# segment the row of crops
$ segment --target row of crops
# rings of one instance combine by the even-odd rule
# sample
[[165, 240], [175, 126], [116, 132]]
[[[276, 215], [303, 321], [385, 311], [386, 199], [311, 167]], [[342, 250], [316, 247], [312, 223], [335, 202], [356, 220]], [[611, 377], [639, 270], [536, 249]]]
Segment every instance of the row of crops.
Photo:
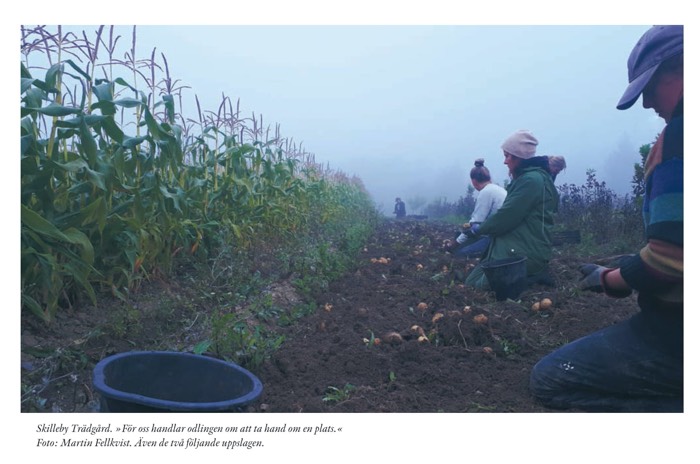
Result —
[[226, 96], [217, 111], [203, 111], [199, 106], [195, 119], [185, 117], [181, 112], [184, 87], [170, 77], [166, 57], [152, 52], [147, 59], [136, 59], [136, 27], [127, 51], [119, 55], [120, 40], [110, 28], [99, 27], [92, 37], [41, 26], [32, 28], [22, 27], [21, 96], [21, 279], [22, 309], [50, 322], [60, 308], [82, 298], [95, 302], [99, 292], [107, 291], [122, 299], [144, 278], [169, 275], [181, 260], [205, 261], [225, 249], [244, 252], [272, 241], [279, 247], [320, 236], [338, 242], [361, 244], [361, 235], [370, 233], [378, 214], [360, 180], [316, 163], [314, 157], [279, 135], [279, 128], [263, 127], [262, 117], [245, 118]]

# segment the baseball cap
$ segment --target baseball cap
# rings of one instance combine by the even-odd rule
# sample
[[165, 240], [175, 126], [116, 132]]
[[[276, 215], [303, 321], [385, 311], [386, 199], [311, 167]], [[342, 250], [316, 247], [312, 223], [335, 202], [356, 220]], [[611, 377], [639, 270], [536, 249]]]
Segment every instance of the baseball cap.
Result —
[[629, 56], [627, 65], [628, 69], [628, 80], [629, 84], [617, 105], [617, 109], [624, 110], [632, 106], [636, 101], [661, 63], [673, 56], [683, 53], [683, 25], [657, 25], [652, 27], [644, 33], [635, 46]]

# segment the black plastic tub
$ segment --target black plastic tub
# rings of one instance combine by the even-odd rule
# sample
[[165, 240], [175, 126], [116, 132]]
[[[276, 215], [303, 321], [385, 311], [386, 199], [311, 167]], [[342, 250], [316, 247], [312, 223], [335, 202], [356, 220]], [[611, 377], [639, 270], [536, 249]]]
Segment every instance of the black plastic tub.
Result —
[[122, 352], [101, 360], [93, 369], [93, 383], [100, 396], [100, 412], [237, 412], [258, 399], [262, 393], [262, 384], [256, 376], [237, 364], [206, 356], [189, 353], [161, 351]]
[[489, 283], [490, 288], [495, 292], [497, 300], [502, 301], [508, 299], [517, 300], [520, 295], [527, 287], [527, 278], [526, 257], [516, 256], [516, 257], [494, 260], [482, 261], [481, 265]]

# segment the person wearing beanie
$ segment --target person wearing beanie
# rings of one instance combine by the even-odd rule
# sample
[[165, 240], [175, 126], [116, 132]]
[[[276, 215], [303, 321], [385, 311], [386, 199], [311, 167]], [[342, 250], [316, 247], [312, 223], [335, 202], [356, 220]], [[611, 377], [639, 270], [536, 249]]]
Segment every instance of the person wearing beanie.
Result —
[[590, 263], [581, 266], [581, 289], [607, 294], [610, 298], [625, 298], [636, 292], [640, 311], [628, 319], [567, 344], [540, 360], [533, 368], [530, 378], [530, 389], [537, 400], [550, 408], [596, 411], [649, 412], [683, 412], [683, 136], [683, 26], [652, 26], [639, 40], [628, 58], [628, 85], [617, 105], [622, 110], [629, 108], [642, 96], [643, 107], [654, 110], [667, 123], [648, 155], [644, 168], [646, 189], [643, 201], [643, 218], [647, 243], [639, 253], [627, 256], [618, 267], [610, 268]]
[[[501, 146], [504, 157], [504, 164], [508, 167], [512, 180], [507, 187], [507, 195], [500, 209], [482, 223], [474, 233], [478, 236], [489, 236], [491, 240], [482, 260], [496, 260], [521, 256], [526, 257], [527, 274], [528, 284], [554, 285], [548, 270], [548, 263], [552, 253], [551, 232], [559, 200], [549, 169], [547, 156], [536, 156], [537, 138], [528, 130], [519, 130], [508, 137]], [[473, 287], [485, 289], [490, 287], [480, 263], [472, 271], [467, 277], [465, 284]]]
[[455, 257], [462, 258], [480, 257], [487, 248], [490, 242], [489, 237], [484, 235], [476, 237], [473, 232], [479, 229], [480, 225], [501, 207], [506, 197], [507, 191], [499, 185], [492, 183], [490, 172], [484, 165], [484, 159], [479, 158], [475, 161], [470, 173], [471, 184], [478, 193], [476, 199], [475, 206], [470, 219], [468, 230], [458, 235], [455, 241], [457, 248], [452, 252]]
[[502, 144], [501, 149], [506, 153], [510, 154], [519, 159], [529, 159], [535, 156], [538, 143], [538, 141], [533, 134], [526, 130], [519, 130], [507, 138]]

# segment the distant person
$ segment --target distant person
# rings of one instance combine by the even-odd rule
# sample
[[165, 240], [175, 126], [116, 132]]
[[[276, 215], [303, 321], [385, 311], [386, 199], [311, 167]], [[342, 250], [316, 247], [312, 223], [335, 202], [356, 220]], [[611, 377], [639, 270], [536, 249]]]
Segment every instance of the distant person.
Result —
[[582, 288], [617, 298], [627, 297], [636, 289], [640, 311], [630, 318], [561, 347], [538, 362], [531, 373], [530, 388], [536, 398], [550, 408], [597, 411], [646, 412], [683, 412], [684, 379], [683, 264], [683, 26], [654, 26], [644, 33], [630, 54], [627, 65], [629, 84], [617, 106], [621, 110], [629, 109], [642, 94], [644, 108], [652, 109], [667, 123], [647, 157], [644, 168], [646, 191], [644, 195], [643, 214], [647, 244], [640, 252], [623, 260], [618, 268], [608, 268], [592, 264], [582, 265]]
[[398, 196], [395, 200], [394, 213], [396, 216], [396, 218], [403, 218], [406, 216], [406, 212], [405, 203]]
[[[526, 257], [528, 284], [538, 283], [548, 285], [554, 285], [547, 269], [552, 252], [552, 247], [550, 233], [558, 203], [558, 195], [550, 174], [547, 156], [536, 156], [538, 141], [530, 131], [520, 130], [508, 137], [501, 146], [504, 156], [504, 164], [508, 167], [512, 180], [507, 187], [507, 195], [501, 207], [472, 232], [475, 236], [490, 236], [491, 240], [483, 259], [496, 260], [519, 256]], [[481, 266], [477, 265], [466, 279], [466, 284], [479, 288], [489, 288], [488, 282]]]
[[563, 171], [567, 167], [565, 158], [562, 156], [548, 156], [548, 165], [550, 173], [552, 176], [552, 180], [555, 181], [558, 174]]
[[[506, 196], [506, 190], [502, 187], [496, 184], [492, 183], [490, 172], [484, 165], [484, 159], [478, 159], [474, 162], [474, 166], [470, 172], [470, 178], [472, 185], [478, 192], [475, 205], [474, 210], [469, 221], [469, 231], [474, 231], [478, 229], [483, 222], [497, 211], [502, 206]], [[473, 234], [462, 233], [456, 239], [456, 244], [452, 248], [453, 256], [465, 258], [481, 256], [488, 247], [490, 240], [489, 236], [483, 235], [477, 236]]]

